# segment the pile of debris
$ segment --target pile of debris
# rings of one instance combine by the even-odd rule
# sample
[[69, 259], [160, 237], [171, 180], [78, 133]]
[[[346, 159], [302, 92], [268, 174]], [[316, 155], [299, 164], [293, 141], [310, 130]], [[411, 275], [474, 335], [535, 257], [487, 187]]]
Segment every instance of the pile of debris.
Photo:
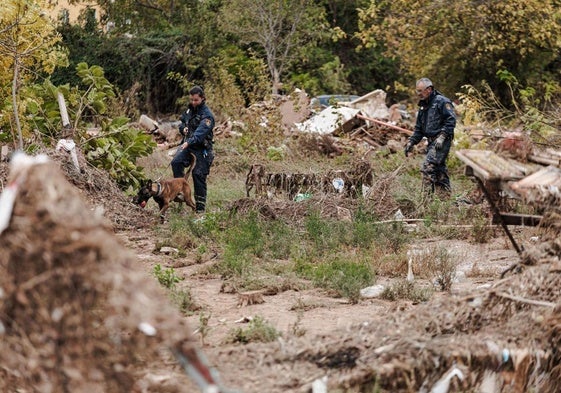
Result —
[[361, 160], [356, 162], [353, 168], [347, 171], [339, 170], [331, 170], [324, 174], [310, 173], [268, 173], [263, 165], [259, 164], [253, 164], [250, 169], [246, 177], [245, 188], [246, 186], [246, 196], [249, 197], [253, 188], [256, 197], [267, 197], [271, 198], [276, 194], [283, 194], [287, 196], [290, 201], [298, 197], [309, 197], [314, 194], [330, 194], [337, 193], [347, 197], [355, 198], [360, 195], [364, 195], [373, 183], [373, 177], [371, 165], [368, 161]]
[[[56, 164], [45, 156], [28, 157], [21, 154], [12, 159], [9, 181], [0, 198], [0, 347], [0, 391], [76, 392], [187, 391], [194, 386], [181, 369], [180, 364], [205, 388], [218, 383], [192, 338], [184, 319], [170, 303], [162, 287], [139, 266], [135, 256], [123, 247], [112, 233], [113, 229], [101, 212], [90, 210], [77, 189], [68, 182]], [[170, 372], [169, 364], [175, 356], [176, 361]]]
[[346, 138], [354, 141], [363, 142], [374, 148], [380, 148], [381, 146], [398, 144], [400, 151], [406, 137], [411, 136], [413, 125], [408, 114], [399, 104], [394, 104], [389, 109], [386, 105], [386, 93], [379, 89], [371, 92], [350, 102], [327, 107], [320, 112], [314, 114], [309, 118], [302, 122], [295, 124], [296, 129], [301, 132], [318, 134], [323, 135], [327, 134]]

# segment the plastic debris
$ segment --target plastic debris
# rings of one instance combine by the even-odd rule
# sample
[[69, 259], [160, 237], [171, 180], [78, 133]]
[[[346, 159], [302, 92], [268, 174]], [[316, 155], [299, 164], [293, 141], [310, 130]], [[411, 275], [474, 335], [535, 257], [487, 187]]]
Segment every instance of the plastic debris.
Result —
[[25, 179], [30, 168], [34, 165], [40, 164], [48, 162], [48, 157], [45, 155], [39, 155], [34, 157], [26, 155], [26, 154], [20, 151], [16, 151], [11, 159], [10, 171], [12, 178], [0, 196], [0, 235], [8, 227], [12, 214], [18, 187]]
[[156, 328], [150, 324], [146, 322], [141, 322], [138, 327], [140, 331], [142, 331], [145, 335], [150, 336], [155, 336], [157, 332]]
[[382, 285], [378, 284], [378, 285], [371, 286], [361, 289], [360, 292], [361, 297], [366, 298], [375, 298], [380, 296], [383, 292], [386, 286]]
[[312, 386], [312, 393], [327, 393], [327, 376], [323, 376], [322, 378], [319, 378], [313, 381]]
[[58, 142], [55, 150], [58, 151], [64, 150], [66, 152], [70, 154], [73, 164], [75, 168], [79, 173], [80, 169], [80, 168], [76, 151], [75, 146], [76, 148], [76, 145], [74, 141], [70, 139], [60, 139]]
[[312, 194], [310, 193], [299, 193], [295, 195], [294, 200], [296, 202], [300, 202], [311, 198], [312, 196]]
[[332, 180], [332, 184], [335, 189], [340, 193], [343, 191], [344, 187], [345, 184], [343, 179], [339, 178], [336, 178]]
[[438, 380], [432, 388], [430, 392], [433, 393], [448, 393], [450, 386], [451, 381], [453, 377], [457, 376], [460, 381], [463, 381], [464, 376], [461, 370], [454, 365], [445, 375]]

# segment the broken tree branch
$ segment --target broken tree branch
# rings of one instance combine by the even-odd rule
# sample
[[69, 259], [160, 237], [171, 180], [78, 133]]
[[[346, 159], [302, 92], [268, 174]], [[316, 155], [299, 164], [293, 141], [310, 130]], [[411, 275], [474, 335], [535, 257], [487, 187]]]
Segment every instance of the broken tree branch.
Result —
[[505, 293], [495, 293], [495, 295], [501, 297], [512, 300], [517, 302], [524, 303], [532, 305], [547, 307], [553, 308], [555, 307], [555, 303], [544, 301], [535, 300], [523, 298], [518, 296], [512, 295]]
[[412, 135], [413, 131], [404, 128], [376, 119], [370, 118], [360, 114], [358, 114], [355, 116], [361, 119], [369, 121], [382, 125], [389, 127], [402, 132], [408, 135]]

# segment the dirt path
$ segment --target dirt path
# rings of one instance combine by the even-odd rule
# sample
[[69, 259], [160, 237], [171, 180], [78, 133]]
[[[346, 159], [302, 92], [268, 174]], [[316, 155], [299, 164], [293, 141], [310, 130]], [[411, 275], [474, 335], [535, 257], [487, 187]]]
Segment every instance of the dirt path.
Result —
[[[378, 299], [363, 299], [357, 304], [351, 304], [345, 299], [331, 297], [327, 292], [319, 289], [311, 289], [299, 291], [290, 290], [270, 296], [264, 296], [264, 303], [239, 307], [237, 294], [221, 292], [222, 282], [220, 277], [200, 274], [201, 270], [214, 260], [196, 264], [188, 257], [181, 258], [163, 254], [155, 250], [155, 238], [146, 233], [124, 233], [120, 235], [128, 248], [132, 250], [150, 274], [157, 263], [166, 268], [173, 267], [176, 273], [185, 279], [179, 285], [189, 289], [196, 303], [202, 307], [201, 312], [197, 312], [187, 318], [194, 331], [200, 326], [199, 314], [210, 315], [209, 330], [205, 338], [205, 344], [209, 347], [221, 346], [233, 329], [240, 327], [252, 317], [260, 316], [272, 324], [283, 335], [303, 335], [310, 338], [319, 335], [326, 335], [361, 324], [377, 323], [386, 313], [416, 307], [408, 301], [391, 302]], [[460, 240], [429, 240], [415, 245], [416, 248], [430, 248], [436, 244], [449, 250], [457, 259], [457, 274], [452, 289], [452, 294], [466, 293], [479, 287], [487, 287], [498, 278], [501, 272], [517, 260], [517, 254], [503, 236], [499, 236], [485, 244], [474, 244]], [[527, 243], [532, 233], [529, 229], [526, 234], [522, 232], [517, 236]], [[391, 279], [379, 277], [376, 284], [391, 285]], [[447, 292], [435, 292], [435, 296], [450, 296]]]

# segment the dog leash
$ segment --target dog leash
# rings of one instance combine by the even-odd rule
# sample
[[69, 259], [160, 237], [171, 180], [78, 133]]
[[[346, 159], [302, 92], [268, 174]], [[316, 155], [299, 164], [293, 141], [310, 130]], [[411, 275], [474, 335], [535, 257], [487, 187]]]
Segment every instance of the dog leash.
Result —
[[161, 171], [160, 171], [159, 175], [161, 175], [154, 181], [159, 182], [163, 176], [164, 172], [168, 170], [167, 169], [171, 166], [171, 160], [166, 167]]

